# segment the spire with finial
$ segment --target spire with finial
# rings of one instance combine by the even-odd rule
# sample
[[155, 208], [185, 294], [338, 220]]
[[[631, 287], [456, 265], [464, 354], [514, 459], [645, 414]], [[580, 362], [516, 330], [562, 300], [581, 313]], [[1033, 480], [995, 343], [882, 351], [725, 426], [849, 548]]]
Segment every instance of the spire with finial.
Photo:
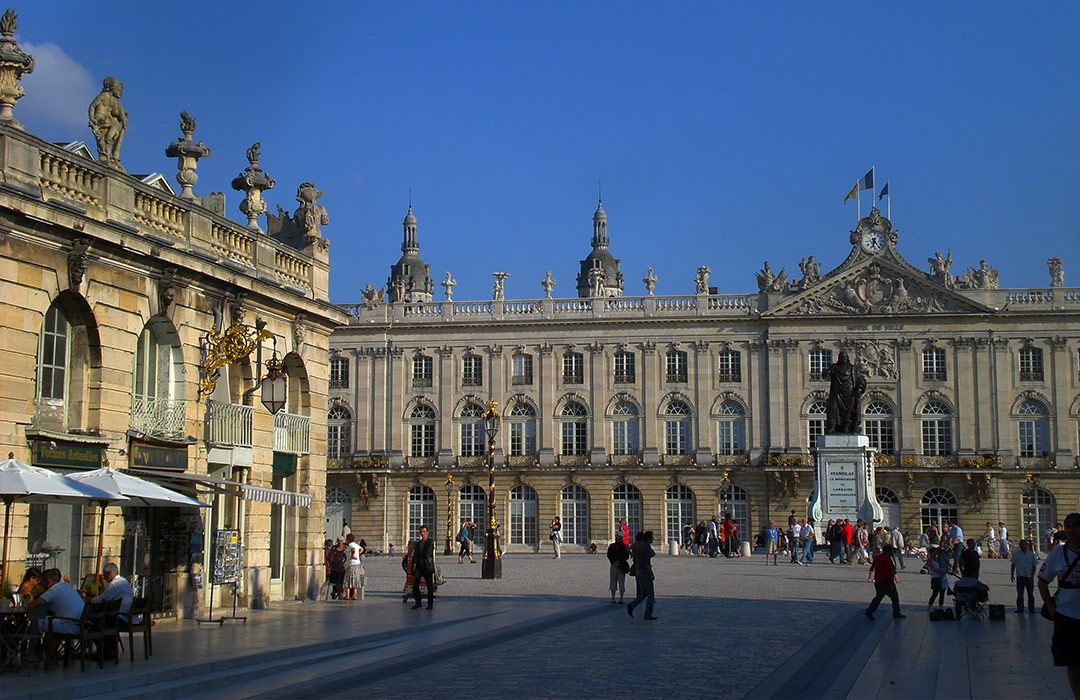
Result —
[[412, 196], [410, 187], [410, 193], [408, 210], [403, 222], [403, 242], [401, 248], [402, 252], [408, 254], [417, 254], [419, 251], [418, 236], [418, 225], [417, 220], [413, 212], [411, 204]]

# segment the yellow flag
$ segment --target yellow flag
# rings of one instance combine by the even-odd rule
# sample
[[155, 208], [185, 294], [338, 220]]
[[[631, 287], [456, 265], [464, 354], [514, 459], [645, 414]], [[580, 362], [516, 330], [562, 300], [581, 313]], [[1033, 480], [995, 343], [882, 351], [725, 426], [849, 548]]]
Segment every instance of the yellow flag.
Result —
[[856, 197], [859, 189], [859, 185], [858, 180], [853, 187], [844, 199], [844, 203]]

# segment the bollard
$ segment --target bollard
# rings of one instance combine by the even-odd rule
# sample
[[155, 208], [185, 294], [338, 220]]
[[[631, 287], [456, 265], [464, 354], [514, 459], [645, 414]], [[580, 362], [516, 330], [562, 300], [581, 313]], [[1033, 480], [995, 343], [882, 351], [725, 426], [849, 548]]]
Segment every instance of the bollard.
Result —
[[749, 558], [752, 554], [751, 544], [747, 541], [743, 541], [741, 544], [741, 556]]
[[675, 556], [679, 556], [679, 545], [677, 540], [671, 539], [669, 542], [669, 555]]

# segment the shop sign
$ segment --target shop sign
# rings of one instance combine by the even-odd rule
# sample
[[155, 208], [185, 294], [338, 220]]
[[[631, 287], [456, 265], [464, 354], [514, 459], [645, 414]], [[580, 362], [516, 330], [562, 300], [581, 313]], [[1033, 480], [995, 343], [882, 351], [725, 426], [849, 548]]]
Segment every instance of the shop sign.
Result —
[[91, 445], [49, 442], [37, 440], [32, 443], [32, 461], [35, 466], [48, 467], [61, 467], [87, 469], [97, 469], [101, 467], [103, 451], [100, 445]]
[[185, 471], [188, 465], [188, 451], [186, 447], [180, 448], [153, 446], [133, 441], [131, 445], [130, 466], [138, 468], [146, 468]]

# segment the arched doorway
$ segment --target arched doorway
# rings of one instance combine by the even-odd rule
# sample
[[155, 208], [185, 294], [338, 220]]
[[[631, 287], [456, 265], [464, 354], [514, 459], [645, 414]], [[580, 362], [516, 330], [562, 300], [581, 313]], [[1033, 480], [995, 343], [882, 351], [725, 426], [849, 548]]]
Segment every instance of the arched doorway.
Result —
[[732, 485], [721, 488], [718, 493], [718, 509], [721, 519], [727, 514], [731, 515], [732, 520], [738, 527], [738, 541], [747, 540], [753, 543], [753, 539], [750, 533], [749, 508], [748, 496], [745, 490], [738, 486]]
[[880, 525], [887, 527], [899, 526], [901, 517], [900, 510], [900, 503], [897, 494], [892, 490], [886, 487], [876, 487], [875, 494], [877, 499], [882, 508], [883, 514], [883, 520]]
[[921, 523], [923, 530], [931, 525], [935, 525], [942, 537], [948, 529], [943, 526], [945, 521], [954, 522], [958, 520], [958, 505], [956, 497], [947, 489], [938, 487], [931, 489], [924, 493], [921, 502]]
[[1022, 530], [1018, 537], [1014, 538], [1014, 547], [1020, 538], [1029, 539], [1036, 552], [1044, 552], [1046, 548], [1046, 531], [1048, 527], [1053, 525], [1055, 521], [1055, 505], [1053, 495], [1041, 488], [1036, 487], [1025, 489], [1022, 495]]
[[674, 540], [680, 543], [682, 527], [686, 522], [695, 522], [694, 501], [693, 491], [687, 486], [680, 484], [669, 486], [665, 494], [666, 516], [666, 538], [668, 542]]
[[348, 522], [351, 516], [351, 498], [345, 489], [338, 487], [329, 487], [327, 491], [324, 529], [326, 538], [334, 540], [342, 534], [344, 525]]
[[416, 485], [409, 489], [407, 508], [407, 540], [420, 540], [420, 527], [425, 524], [429, 530], [429, 536], [436, 541], [438, 541], [436, 534], [437, 525], [436, 514], [436, 499], [434, 491], [429, 487], [421, 485]]
[[562, 537], [565, 544], [579, 545], [584, 546], [588, 544], [589, 534], [589, 521], [588, 517], [589, 505], [589, 496], [587, 491], [579, 485], [572, 484], [563, 488], [561, 492], [561, 511]]
[[510, 545], [520, 545], [535, 548], [539, 546], [538, 531], [538, 498], [535, 490], [527, 485], [519, 484], [510, 490]]
[[486, 531], [487, 509], [487, 495], [481, 486], [474, 484], [466, 484], [460, 488], [458, 504], [458, 526], [459, 530], [467, 521], [471, 521], [474, 525], [470, 530], [470, 538], [473, 543], [478, 542], [477, 536], [482, 538]]
[[614, 533], [618, 530], [621, 520], [626, 519], [631, 538], [643, 530], [642, 511], [642, 500], [640, 491], [634, 486], [629, 484], [622, 484], [613, 489], [613, 500], [614, 522], [609, 532], [604, 537], [614, 537]]

